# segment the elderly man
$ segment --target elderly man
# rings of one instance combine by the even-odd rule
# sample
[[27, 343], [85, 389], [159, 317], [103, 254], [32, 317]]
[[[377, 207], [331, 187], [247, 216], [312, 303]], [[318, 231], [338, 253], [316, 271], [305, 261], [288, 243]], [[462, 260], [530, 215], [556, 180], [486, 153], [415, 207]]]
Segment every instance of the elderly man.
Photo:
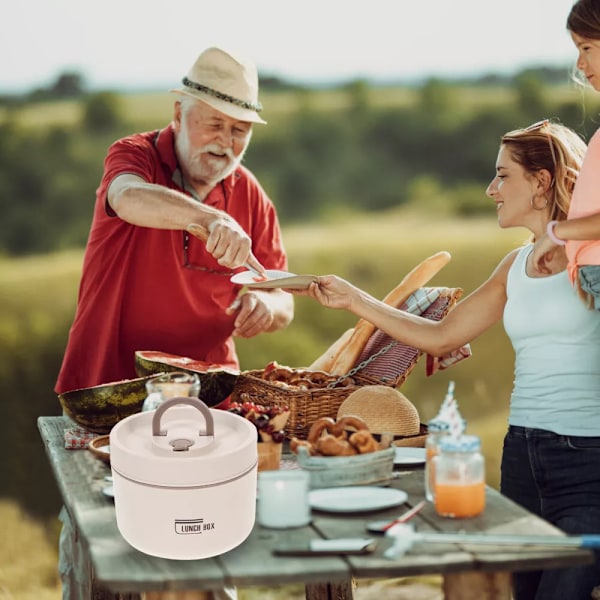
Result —
[[[238, 298], [239, 287], [229, 281], [234, 271], [245, 264], [257, 269], [287, 269], [287, 261], [275, 208], [253, 174], [241, 164], [255, 123], [261, 123], [257, 72], [253, 63], [213, 46], [200, 54], [177, 92], [173, 122], [162, 130], [136, 134], [114, 142], [108, 152], [96, 200], [93, 221], [85, 255], [77, 309], [56, 387], [57, 393], [135, 377], [135, 350], [156, 350], [230, 367], [240, 366], [232, 336], [250, 337], [287, 327], [293, 317], [293, 296], [280, 290], [250, 291]], [[63, 584], [63, 599], [76, 600], [92, 597], [86, 583], [90, 566], [81, 562], [77, 538], [68, 514], [63, 508], [59, 567]], [[211, 592], [212, 598], [236, 598], [235, 589]]]
[[[78, 306], [55, 391], [60, 392], [135, 377], [135, 350], [157, 350], [231, 367], [239, 367], [233, 336], [248, 337], [285, 328], [293, 318], [293, 296], [280, 290], [248, 292], [235, 302], [240, 288], [229, 281], [234, 269], [246, 264], [258, 269], [287, 269], [287, 261], [275, 208], [254, 175], [240, 163], [249, 144], [254, 123], [265, 123], [259, 115], [258, 78], [254, 64], [213, 46], [201, 53], [177, 91], [173, 122], [162, 130], [136, 134], [115, 142], [108, 151], [97, 196], [93, 221], [85, 255]], [[201, 240], [191, 235], [195, 223], [209, 237]]]

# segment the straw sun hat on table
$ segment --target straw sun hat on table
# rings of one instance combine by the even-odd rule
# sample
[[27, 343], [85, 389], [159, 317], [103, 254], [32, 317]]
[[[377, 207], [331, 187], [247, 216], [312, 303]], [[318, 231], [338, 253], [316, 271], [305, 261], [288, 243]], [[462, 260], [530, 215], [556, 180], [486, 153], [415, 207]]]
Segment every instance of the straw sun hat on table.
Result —
[[393, 434], [394, 438], [393, 444], [399, 446], [424, 447], [426, 435], [426, 429], [420, 422], [420, 418], [416, 407], [400, 392], [396, 389], [385, 385], [371, 385], [362, 387], [350, 394], [339, 407], [337, 415], [338, 420], [345, 416], [357, 416], [363, 420], [373, 435], [378, 436], [385, 433]]

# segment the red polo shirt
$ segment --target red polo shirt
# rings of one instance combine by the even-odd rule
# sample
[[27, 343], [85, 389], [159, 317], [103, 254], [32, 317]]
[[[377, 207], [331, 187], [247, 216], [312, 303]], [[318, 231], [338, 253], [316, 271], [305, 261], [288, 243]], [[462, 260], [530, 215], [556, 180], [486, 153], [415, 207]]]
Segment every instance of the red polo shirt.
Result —
[[[237, 368], [239, 364], [231, 334], [235, 315], [227, 316], [224, 311], [234, 300], [240, 288], [229, 281], [230, 275], [206, 251], [203, 242], [191, 236], [189, 242], [189, 263], [208, 269], [204, 271], [184, 267], [183, 241], [185, 232], [134, 226], [113, 215], [107, 203], [107, 190], [110, 183], [118, 174], [133, 173], [146, 181], [182, 191], [173, 180], [177, 168], [172, 125], [162, 130], [133, 135], [115, 142], [109, 149], [104, 166], [104, 174], [97, 192], [94, 215], [85, 254], [76, 313], [55, 390], [57, 393], [135, 377], [135, 350], [156, 350]], [[287, 270], [287, 259], [274, 206], [252, 173], [242, 166], [215, 187], [204, 202], [230, 214], [252, 238], [254, 254], [266, 268]]]

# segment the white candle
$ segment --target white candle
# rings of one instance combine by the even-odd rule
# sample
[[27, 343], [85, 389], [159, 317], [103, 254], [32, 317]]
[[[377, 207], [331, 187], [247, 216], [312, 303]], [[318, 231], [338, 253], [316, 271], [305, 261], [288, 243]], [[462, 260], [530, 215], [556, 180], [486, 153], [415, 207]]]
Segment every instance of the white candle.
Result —
[[310, 522], [310, 509], [308, 501], [309, 475], [305, 470], [291, 470], [287, 471], [276, 470], [258, 472], [258, 522], [263, 526], [271, 528], [283, 528], [304, 526]]

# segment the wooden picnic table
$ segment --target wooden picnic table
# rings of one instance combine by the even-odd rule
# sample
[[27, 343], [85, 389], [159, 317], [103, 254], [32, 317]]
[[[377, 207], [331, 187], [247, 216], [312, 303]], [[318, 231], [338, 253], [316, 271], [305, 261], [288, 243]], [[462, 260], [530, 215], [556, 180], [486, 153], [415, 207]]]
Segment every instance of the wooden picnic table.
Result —
[[[258, 586], [276, 587], [283, 584], [301, 583], [305, 585], [307, 600], [352, 600], [354, 580], [442, 574], [446, 600], [510, 600], [511, 572], [582, 565], [593, 562], [593, 552], [577, 548], [540, 548], [511, 546], [497, 547], [456, 544], [416, 544], [404, 555], [394, 559], [384, 558], [384, 552], [392, 543], [391, 539], [375, 534], [378, 540], [376, 551], [368, 555], [312, 557], [274, 556], [271, 550], [280, 543], [325, 538], [368, 536], [365, 526], [370, 521], [395, 517], [424, 498], [423, 467], [397, 467], [391, 485], [408, 493], [405, 506], [357, 514], [313, 512], [310, 526], [285, 530], [267, 529], [256, 523], [249, 537], [235, 549], [216, 557], [200, 560], [168, 560], [147, 555], [131, 547], [120, 534], [116, 523], [114, 502], [101, 493], [111, 468], [85, 450], [67, 450], [64, 446], [64, 429], [73, 425], [66, 417], [39, 417], [38, 426], [65, 506], [76, 528], [92, 566], [92, 587], [94, 600], [139, 599], [141, 593], [150, 591], [215, 589], [233, 585], [241, 587]], [[439, 517], [430, 503], [412, 520], [418, 531], [546, 535], [559, 536], [564, 534], [552, 525], [523, 509], [491, 488], [486, 487], [486, 511], [476, 518], [457, 520]], [[235, 498], [231, 498], [232, 510], [235, 510]]]

